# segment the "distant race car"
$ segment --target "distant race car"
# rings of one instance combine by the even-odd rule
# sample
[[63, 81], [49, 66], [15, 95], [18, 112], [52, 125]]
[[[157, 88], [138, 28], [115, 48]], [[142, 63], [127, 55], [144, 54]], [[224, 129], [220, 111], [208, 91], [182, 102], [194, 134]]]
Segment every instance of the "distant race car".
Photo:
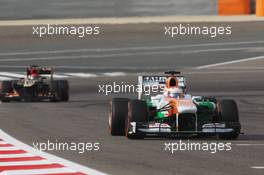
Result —
[[0, 84], [0, 98], [2, 102], [19, 101], [43, 101], [47, 100], [55, 102], [62, 101], [69, 101], [69, 84], [67, 80], [54, 80], [53, 75], [53, 68], [48, 68], [35, 66], [31, 66], [27, 69], [27, 73], [26, 77], [18, 80], [2, 81]]
[[196, 96], [192, 96], [186, 93], [186, 84], [185, 77], [180, 75], [180, 72], [170, 71], [165, 73], [170, 75], [160, 76], [139, 76], [138, 80], [138, 84], [143, 90], [145, 86], [150, 86], [159, 85], [164, 87], [162, 94], [156, 94], [153, 96], [144, 94], [144, 92], [139, 92], [138, 99], [116, 98], [112, 99], [110, 103], [109, 122], [109, 128], [111, 135], [124, 135], [130, 138], [140, 139], [149, 136], [156, 136], [160, 137], [165, 136], [197, 136], [201, 137], [208, 136], [219, 136], [220, 139], [235, 139], [239, 136], [241, 128], [237, 105], [234, 100], [226, 99], [221, 99], [213, 97]]

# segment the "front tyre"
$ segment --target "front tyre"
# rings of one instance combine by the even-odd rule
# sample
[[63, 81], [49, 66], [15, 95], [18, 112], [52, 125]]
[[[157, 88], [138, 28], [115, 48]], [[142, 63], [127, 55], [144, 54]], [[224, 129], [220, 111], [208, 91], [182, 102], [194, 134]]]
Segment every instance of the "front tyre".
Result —
[[125, 122], [128, 111], [128, 105], [129, 99], [125, 98], [115, 98], [110, 101], [110, 105], [108, 121], [109, 121], [108, 123], [109, 131], [111, 135], [115, 136], [119, 135], [120, 136], [124, 136], [125, 134]]
[[58, 80], [54, 80], [54, 82], [53, 80], [51, 86], [52, 98], [49, 100], [52, 102], [58, 102], [62, 100], [61, 96], [62, 98], [61, 91], [61, 87], [60, 87], [61, 85], [59, 81]]
[[60, 85], [59, 84], [60, 89], [61, 101], [69, 101], [69, 84], [67, 80], [60, 80], [58, 81]]
[[219, 134], [219, 138], [221, 139], [228, 140], [232, 140], [237, 139], [240, 133], [241, 127], [239, 120], [238, 108], [236, 102], [233, 100], [221, 100], [220, 103], [220, 113], [221, 121], [225, 123], [228, 128], [233, 128], [234, 131], [232, 132]]

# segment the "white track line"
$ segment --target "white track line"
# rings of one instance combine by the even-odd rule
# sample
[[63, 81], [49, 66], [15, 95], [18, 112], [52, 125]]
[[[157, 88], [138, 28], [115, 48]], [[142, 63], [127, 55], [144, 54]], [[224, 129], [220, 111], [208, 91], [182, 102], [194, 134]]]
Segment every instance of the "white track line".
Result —
[[9, 146], [11, 147], [0, 147], [0, 151], [6, 151], [15, 150], [16, 150], [20, 149], [13, 146]]
[[124, 76], [127, 74], [123, 72], [107, 72], [109, 73], [104, 73], [101, 75], [114, 77], [117, 76]]
[[[100, 76], [107, 76], [111, 77], [118, 76], [123, 76], [127, 75], [126, 73], [122, 72], [108, 72], [104, 73], [96, 73], [98, 74], [92, 73], [65, 73], [53, 74], [54, 78], [92, 78]], [[2, 76], [2, 79], [0, 76], [0, 80], [12, 80], [13, 77], [14, 78], [23, 78], [26, 76], [22, 73], [2, 72], [0, 72], [0, 75], [6, 75], [7, 77]], [[41, 75], [44, 77], [50, 77], [47, 75]], [[10, 78], [11, 76], [12, 78]]]
[[28, 153], [24, 153], [22, 154], [0, 154], [0, 158], [11, 158], [26, 157], [31, 157], [35, 155]]
[[6, 171], [3, 173], [1, 174], [6, 175], [28, 175], [32, 174], [36, 175], [41, 174], [54, 174], [59, 173], [57, 174], [62, 173], [75, 173], [77, 172], [68, 168], [52, 168], [50, 169], [44, 169], [28, 170], [14, 170]]
[[67, 60], [86, 59], [104, 58], [121, 57], [141, 56], [158, 55], [162, 55], [181, 54], [186, 54], [191, 53], [191, 54], [195, 53], [204, 52], [213, 52], [226, 51], [226, 50], [230, 51], [235, 50], [233, 51], [239, 50], [252, 49], [256, 47], [244, 47], [242, 48], [237, 48], [217, 49], [208, 49], [206, 50], [202, 49], [200, 50], [184, 51], [173, 50], [169, 51], [152, 51], [132, 52], [122, 52], [118, 53], [100, 54], [96, 54], [86, 55], [88, 54], [83, 55], [59, 56], [36, 57], [18, 58], [8, 58], [0, 59], [0, 62], [9, 62], [38, 61], [60, 60]]
[[137, 24], [160, 23], [167, 23], [194, 22], [233, 22], [260, 21], [264, 21], [264, 19], [260, 17], [256, 17], [255, 15], [231, 16], [226, 16], [210, 15], [204, 16], [198, 15], [200, 16], [161, 16], [139, 17], [123, 17], [115, 18], [111, 17], [107, 18], [85, 18], [63, 19], [43, 19], [21, 20], [8, 20], [0, 21], [0, 26], [29, 26], [34, 25], [55, 24], [59, 25], [76, 24], [74, 25], [81, 24], [81, 25], [88, 24]]
[[242, 59], [230, 61], [220, 63], [205, 65], [196, 67], [196, 69], [203, 69], [210, 68], [214, 67], [227, 65], [232, 64], [244, 62], [257, 60], [264, 59], [264, 56], [257, 56], [259, 57], [254, 57]]
[[136, 47], [118, 48], [105, 48], [85, 49], [75, 49], [55, 50], [39, 51], [21, 52], [1, 53], [0, 52], [0, 56], [8, 56], [27, 55], [46, 54], [55, 54], [72, 53], [76, 53], [95, 52], [102, 52], [121, 51], [127, 51], [146, 50], [151, 50], [166, 49], [170, 49], [195, 47], [213, 46], [217, 46], [236, 45], [255, 44], [263, 44], [264, 42], [263, 40], [258, 40], [260, 41], [248, 41], [232, 42], [212, 43], [193, 44], [179, 45], [158, 46]]
[[250, 168], [255, 169], [264, 169], [264, 166], [253, 166]]
[[[57, 74], [53, 74], [53, 77], [56, 78], [68, 78], [68, 76], [67, 75]], [[40, 76], [46, 77], [50, 77], [50, 75], [42, 75]]]
[[[4, 72], [0, 72], [1, 78], [0, 76], [0, 81], [1, 79], [5, 80], [9, 80], [12, 79], [8, 77], [10, 77], [19, 78], [25, 78], [26, 75], [23, 73], [18, 73]], [[54, 74], [53, 77], [56, 78], [68, 78], [68, 76], [66, 75], [58, 74]], [[50, 77], [50, 75], [41, 75], [44, 77]], [[3, 77], [6, 76], [7, 76], [7, 77]]]
[[246, 71], [249, 70], [261, 70], [259, 71], [263, 70], [264, 70], [264, 69], [263, 65], [258, 65], [254, 66], [238, 66], [240, 67], [235, 66], [221, 67], [217, 67], [218, 70], [224, 69], [225, 70], [230, 69], [231, 71], [238, 70], [236, 71], [242, 70], [240, 71], [244, 70]]
[[239, 144], [234, 144], [237, 146], [264, 146], [264, 144], [258, 143], [254, 144], [246, 143], [243, 143]]
[[56, 171], [56, 168], [46, 169], [40, 170], [34, 170], [18, 171], [14, 170], [10, 171], [5, 171], [8, 172], [4, 174], [12, 174], [16, 175], [23, 174], [27, 175], [32, 174], [41, 174], [54, 173], [58, 173], [72, 171], [71, 169], [78, 171], [86, 174], [95, 175], [106, 175], [106, 174], [90, 168], [83, 166], [65, 159], [52, 155], [48, 153], [38, 151], [27, 145], [19, 141], [5, 133], [4, 131], [0, 130], [0, 138], [4, 140], [6, 142], [16, 146], [23, 150], [24, 150], [33, 155], [42, 157], [52, 162], [58, 162], [58, 163], [63, 165], [69, 168], [65, 168], [63, 171], [63, 168], [58, 168]]
[[51, 164], [53, 163], [46, 160], [38, 160], [36, 161], [25, 161], [9, 162], [0, 162], [0, 166], [8, 166], [23, 165], [40, 165], [47, 164]]
[[11, 80], [11, 78], [7, 77], [0, 76], [0, 79], [1, 81], [6, 80]]
[[237, 51], [255, 49], [263, 49], [264, 51], [264, 47], [238, 47], [234, 48], [224, 48], [208, 49], [193, 50], [183, 51], [179, 51], [179, 53], [189, 54], [192, 53], [198, 53], [207, 52], [205, 53], [212, 52], [220, 52], [233, 51]]
[[72, 77], [86, 78], [91, 78], [99, 76], [98, 75], [90, 73], [64, 73], [65, 75], [74, 76]]
[[13, 77], [20, 78], [24, 78], [25, 76], [26, 75], [16, 73], [6, 72], [0, 72], [1, 77], [2, 76]]
[[107, 54], [102, 54], [86, 55], [81, 55], [63, 56], [55, 56], [41, 57], [35, 58], [37, 57], [19, 58], [10, 58], [0, 59], [0, 62], [11, 62], [36, 61], [40, 61], [59, 60], [71, 60], [82, 59], [101, 58], [121, 57], [138, 56], [146, 55], [163, 54], [169, 54], [178, 53], [178, 51], [159, 51], [155, 52], [144, 52], [136, 53], [138, 52], [125, 53]]

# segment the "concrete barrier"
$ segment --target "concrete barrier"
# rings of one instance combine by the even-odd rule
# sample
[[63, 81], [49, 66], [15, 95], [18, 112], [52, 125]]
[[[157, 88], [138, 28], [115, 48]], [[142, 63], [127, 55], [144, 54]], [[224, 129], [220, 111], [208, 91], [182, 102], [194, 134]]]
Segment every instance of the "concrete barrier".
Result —
[[218, 0], [218, 14], [221, 15], [245, 15], [250, 14], [251, 10], [251, 1], [249, 0]]

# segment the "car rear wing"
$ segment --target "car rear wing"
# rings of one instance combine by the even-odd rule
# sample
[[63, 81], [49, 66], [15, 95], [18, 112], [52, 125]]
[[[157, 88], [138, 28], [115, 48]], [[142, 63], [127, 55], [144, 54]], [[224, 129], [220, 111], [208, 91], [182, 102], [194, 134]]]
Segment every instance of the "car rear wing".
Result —
[[[141, 91], [138, 92], [138, 99], [142, 99], [142, 97], [144, 94], [143, 89], [144, 91], [144, 86], [165, 86], [166, 80], [172, 76], [167, 75], [163, 76], [147, 76], [143, 75], [138, 77], [138, 85], [141, 90]], [[186, 89], [186, 78], [183, 76], [176, 76], [177, 79], [179, 83], [178, 86], [184, 89]]]
[[39, 74], [42, 75], [52, 75], [53, 73], [53, 69], [51, 68], [40, 68], [39, 70]]
[[35, 66], [34, 68], [33, 66], [27, 69], [27, 77], [31, 75], [31, 69], [34, 69], [38, 75], [46, 77], [47, 77], [49, 74], [52, 81], [53, 79], [53, 69], [51, 68], [43, 67], [39, 67]]

